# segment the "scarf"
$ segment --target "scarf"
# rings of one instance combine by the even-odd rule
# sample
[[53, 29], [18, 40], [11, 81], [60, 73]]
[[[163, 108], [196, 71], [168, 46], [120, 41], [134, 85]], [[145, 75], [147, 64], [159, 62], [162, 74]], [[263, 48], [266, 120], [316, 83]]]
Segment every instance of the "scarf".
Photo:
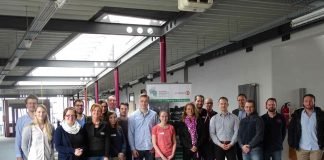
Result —
[[79, 131], [81, 127], [81, 126], [77, 121], [71, 126], [70, 126], [63, 120], [61, 123], [61, 125], [64, 131], [65, 131], [70, 134], [77, 134]]
[[185, 123], [189, 131], [191, 137], [192, 145], [195, 146], [196, 146], [197, 142], [197, 122], [195, 117], [190, 118], [188, 115], [185, 119]]

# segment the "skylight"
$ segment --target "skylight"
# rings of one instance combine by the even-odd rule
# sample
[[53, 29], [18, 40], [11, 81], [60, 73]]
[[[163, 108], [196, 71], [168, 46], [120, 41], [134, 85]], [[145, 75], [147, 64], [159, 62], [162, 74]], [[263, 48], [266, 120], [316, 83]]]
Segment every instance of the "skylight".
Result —
[[18, 84], [17, 85], [23, 86], [34, 85], [40, 86], [43, 85], [68, 85], [66, 86], [71, 85], [84, 85], [87, 83], [83, 81], [79, 81], [71, 82], [72, 81], [66, 82], [62, 82], [46, 81], [20, 81], [16, 83]]
[[124, 16], [113, 14], [102, 14], [97, 20], [97, 21], [106, 23], [110, 23], [127, 24], [143, 25], [152, 26], [162, 26], [166, 21], [154, 19], [142, 18], [128, 16]]
[[50, 58], [53, 60], [75, 60], [96, 61], [115, 61], [140, 42], [146, 37], [142, 36], [137, 36], [115, 35], [91, 34], [80, 34], [73, 40], [67, 45], [54, 55]]
[[56, 67], [38, 67], [32, 71], [29, 75], [30, 76], [52, 76], [57, 77], [55, 76], [78, 77], [94, 77], [96, 76], [104, 70], [106, 68], [74, 68]]

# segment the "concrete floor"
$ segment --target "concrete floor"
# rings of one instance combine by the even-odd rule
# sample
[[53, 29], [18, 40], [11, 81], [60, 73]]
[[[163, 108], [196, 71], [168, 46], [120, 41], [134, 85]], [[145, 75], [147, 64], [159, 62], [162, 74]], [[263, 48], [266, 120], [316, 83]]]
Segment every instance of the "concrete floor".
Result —
[[16, 159], [15, 156], [15, 147], [14, 149], [15, 139], [13, 138], [8, 138], [1, 136], [0, 137], [0, 159], [5, 160], [12, 160]]

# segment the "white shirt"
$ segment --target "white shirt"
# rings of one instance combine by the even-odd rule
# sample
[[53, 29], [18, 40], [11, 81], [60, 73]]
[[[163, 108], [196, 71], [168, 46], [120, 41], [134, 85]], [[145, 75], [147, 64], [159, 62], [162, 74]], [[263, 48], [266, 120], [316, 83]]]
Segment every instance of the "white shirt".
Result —
[[111, 112], [115, 112], [118, 118], [119, 116], [120, 118], [120, 113], [119, 108], [116, 107], [115, 110], [111, 110], [108, 105], [108, 111]]

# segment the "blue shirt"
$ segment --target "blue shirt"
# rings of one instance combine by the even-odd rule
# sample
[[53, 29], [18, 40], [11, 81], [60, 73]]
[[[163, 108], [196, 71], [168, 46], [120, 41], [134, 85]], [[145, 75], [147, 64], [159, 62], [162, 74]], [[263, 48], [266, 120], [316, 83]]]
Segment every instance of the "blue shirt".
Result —
[[158, 118], [156, 112], [152, 111], [153, 110], [148, 110], [148, 112], [144, 114], [145, 113], [140, 112], [140, 110], [136, 110], [129, 118], [128, 123], [128, 132], [129, 144], [131, 148], [131, 150], [151, 150], [153, 147], [151, 133], [152, 128], [158, 123]]
[[21, 145], [22, 137], [22, 131], [24, 127], [32, 122], [32, 118], [31, 118], [28, 114], [24, 115], [18, 118], [16, 125], [16, 130], [15, 143], [15, 147], [16, 157], [21, 157], [25, 159], [27, 159], [22, 156], [24, 155], [22, 151]]
[[301, 122], [302, 132], [300, 141], [299, 145], [301, 149], [306, 150], [319, 150], [318, 141], [316, 134], [316, 113], [314, 110], [311, 115], [312, 116], [308, 116], [305, 110], [303, 110], [301, 116]]
[[84, 115], [82, 115], [82, 117], [79, 121], [79, 119], [76, 120], [81, 126], [83, 128], [86, 122], [86, 116]]

